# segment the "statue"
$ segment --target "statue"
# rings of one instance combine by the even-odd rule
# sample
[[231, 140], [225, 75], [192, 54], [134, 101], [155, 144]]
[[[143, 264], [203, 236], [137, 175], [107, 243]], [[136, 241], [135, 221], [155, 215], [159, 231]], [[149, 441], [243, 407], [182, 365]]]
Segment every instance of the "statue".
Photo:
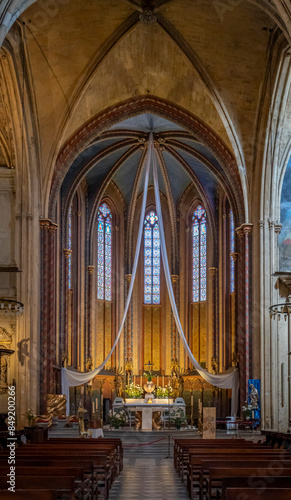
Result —
[[80, 402], [78, 410], [79, 422], [79, 432], [81, 435], [84, 431], [85, 433], [84, 420], [84, 415], [87, 411], [81, 404], [81, 402]]
[[118, 397], [122, 397], [122, 378], [120, 374], [121, 373], [116, 373], [114, 380], [115, 390], [117, 398]]
[[249, 396], [250, 398], [250, 403], [252, 407], [252, 408], [257, 409], [258, 407], [259, 399], [259, 395], [257, 390], [254, 386], [253, 384], [250, 384], [251, 391]]

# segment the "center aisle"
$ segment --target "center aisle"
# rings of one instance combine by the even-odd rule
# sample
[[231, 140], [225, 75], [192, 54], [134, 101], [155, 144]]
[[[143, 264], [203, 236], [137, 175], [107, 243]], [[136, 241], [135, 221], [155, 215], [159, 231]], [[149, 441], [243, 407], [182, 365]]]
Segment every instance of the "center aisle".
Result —
[[[168, 436], [166, 433], [153, 432], [124, 432], [116, 431], [111, 433], [107, 432], [104, 433], [105, 437], [114, 436], [122, 439], [124, 447], [124, 467], [122, 472], [119, 477], [115, 480], [109, 495], [109, 500], [133, 500], [137, 499], [160, 500], [188, 500], [186, 486], [181, 481], [174, 468], [173, 461], [173, 440], [171, 440], [171, 458], [165, 458], [169, 455]], [[172, 433], [173, 437], [182, 437], [182, 433]], [[144, 443], [153, 443], [148, 445]]]

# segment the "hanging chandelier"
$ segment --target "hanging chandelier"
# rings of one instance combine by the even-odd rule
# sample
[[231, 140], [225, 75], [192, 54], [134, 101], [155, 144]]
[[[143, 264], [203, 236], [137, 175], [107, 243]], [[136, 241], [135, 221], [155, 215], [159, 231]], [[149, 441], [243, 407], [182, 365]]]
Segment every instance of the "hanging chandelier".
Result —
[[284, 302], [286, 303], [275, 304], [270, 306], [269, 308], [270, 318], [272, 319], [276, 319], [276, 317], [279, 321], [282, 317], [286, 321], [289, 315], [291, 315], [291, 302]]
[[13, 299], [1, 298], [0, 299], [0, 316], [1, 318], [6, 317], [4, 318], [9, 317], [16, 318], [22, 315], [23, 313], [24, 308], [24, 304], [20, 302]]

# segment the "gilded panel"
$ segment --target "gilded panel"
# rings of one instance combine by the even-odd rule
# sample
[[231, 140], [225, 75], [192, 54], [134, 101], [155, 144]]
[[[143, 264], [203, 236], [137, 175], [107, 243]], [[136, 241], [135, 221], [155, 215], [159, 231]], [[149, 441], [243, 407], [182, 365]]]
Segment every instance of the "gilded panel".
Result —
[[200, 334], [199, 338], [200, 344], [200, 362], [206, 362], [207, 360], [207, 304], [208, 303], [204, 302], [200, 304]]
[[147, 363], [152, 360], [152, 308], [147, 306], [144, 306], [144, 364]]
[[199, 322], [200, 310], [200, 304], [198, 303], [192, 303], [191, 306], [191, 314], [192, 336], [192, 352], [197, 361], [200, 362], [200, 343], [199, 328], [200, 320]]
[[152, 335], [152, 343], [153, 357], [152, 362], [154, 363], [153, 370], [160, 370], [161, 363], [160, 359], [161, 345], [161, 307], [153, 307], [152, 310], [153, 319], [152, 324], [153, 324]]
[[[107, 356], [111, 349], [112, 345], [112, 303], [105, 300], [104, 305], [104, 318], [105, 322], [104, 329], [104, 346], [105, 348], [104, 357], [108, 357]], [[107, 368], [111, 367], [111, 358], [105, 366], [105, 368]]]
[[96, 326], [96, 366], [98, 366], [103, 362], [104, 358], [104, 302], [102, 301], [97, 301], [96, 307], [97, 305]]

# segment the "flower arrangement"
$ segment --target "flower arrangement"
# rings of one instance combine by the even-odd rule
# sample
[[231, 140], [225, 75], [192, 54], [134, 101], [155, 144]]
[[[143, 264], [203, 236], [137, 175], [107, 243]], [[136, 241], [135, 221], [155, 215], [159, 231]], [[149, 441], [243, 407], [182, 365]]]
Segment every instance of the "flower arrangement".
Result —
[[35, 415], [34, 410], [30, 409], [28, 409], [25, 414], [25, 415], [28, 420], [29, 427], [33, 424], [35, 417]]
[[130, 383], [126, 388], [125, 390], [129, 398], [138, 399], [139, 399], [142, 397], [144, 389], [139, 385], [135, 385], [132, 383]]
[[90, 431], [84, 431], [82, 432], [81, 433], [81, 438], [91, 438], [92, 436], [92, 432]]
[[181, 425], [185, 425], [187, 423], [186, 420], [184, 412], [182, 408], [177, 408], [179, 409], [174, 409], [170, 411], [170, 420], [171, 424], [176, 425], [174, 426], [178, 429], [180, 429]]
[[146, 377], [148, 382], [151, 382], [152, 380], [152, 373], [150, 372], [144, 372], [143, 376]]
[[110, 410], [109, 413], [109, 418], [111, 426], [115, 427], [117, 429], [121, 426], [123, 427], [127, 420], [127, 416], [124, 410], [115, 413]]
[[251, 404], [247, 404], [247, 400], [242, 408], [242, 415], [244, 419], [249, 420], [252, 416], [252, 412], [253, 408]]
[[167, 399], [171, 396], [173, 395], [173, 390], [171, 386], [164, 387], [164, 388], [159, 386], [159, 387], [156, 388], [156, 397], [159, 399]]

